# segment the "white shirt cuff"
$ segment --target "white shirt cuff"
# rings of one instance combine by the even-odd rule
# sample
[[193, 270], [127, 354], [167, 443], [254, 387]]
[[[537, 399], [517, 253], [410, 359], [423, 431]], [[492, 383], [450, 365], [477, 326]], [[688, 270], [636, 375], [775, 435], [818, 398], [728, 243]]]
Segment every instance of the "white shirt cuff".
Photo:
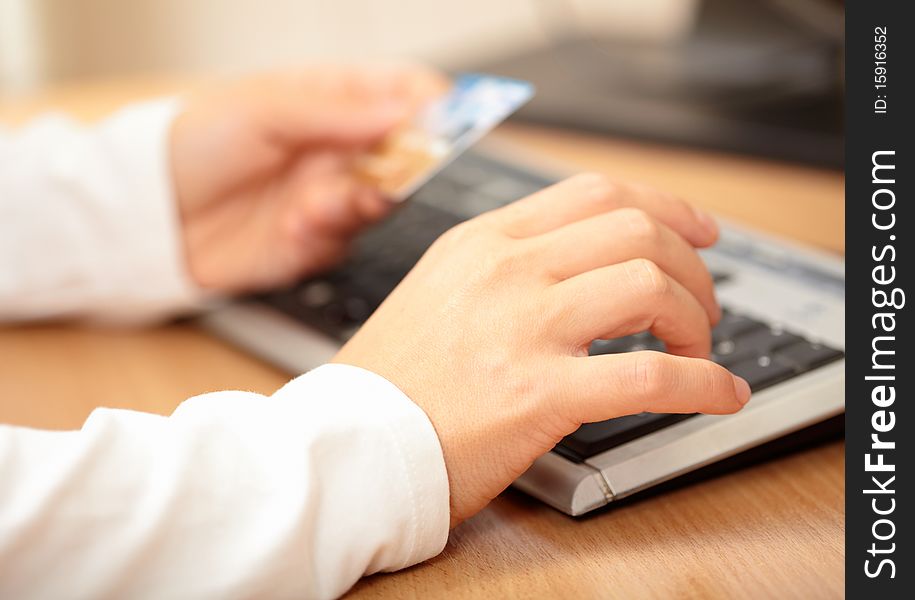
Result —
[[383, 427], [398, 464], [392, 464], [383, 479], [366, 477], [363, 481], [378, 485], [378, 489], [363, 489], [365, 501], [388, 507], [388, 523], [406, 525], [405, 535], [399, 535], [396, 544], [379, 555], [366, 573], [397, 570], [419, 563], [440, 553], [446, 544], [450, 525], [449, 485], [442, 449], [433, 425], [424, 411], [388, 380], [368, 370], [346, 364], [326, 364], [291, 381], [274, 396], [303, 397], [295, 389], [304, 385], [303, 393], [316, 389], [332, 390], [342, 412], [340, 418], [348, 427], [359, 421], [375, 430]]

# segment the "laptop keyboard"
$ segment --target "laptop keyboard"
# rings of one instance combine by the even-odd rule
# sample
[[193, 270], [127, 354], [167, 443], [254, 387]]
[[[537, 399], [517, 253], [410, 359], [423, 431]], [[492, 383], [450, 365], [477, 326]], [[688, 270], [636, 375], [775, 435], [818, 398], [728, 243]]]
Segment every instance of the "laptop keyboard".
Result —
[[[510, 202], [536, 191], [551, 182], [471, 152], [465, 153], [381, 224], [360, 237], [349, 260], [337, 270], [286, 289], [261, 295], [259, 299], [286, 314], [342, 342], [349, 338], [410, 270], [432, 242], [457, 223], [478, 213]], [[712, 359], [747, 380], [754, 393], [843, 357], [843, 352], [758, 320], [725, 309], [722, 319], [713, 331]], [[584, 425], [559, 443], [554, 450], [572, 460], [579, 461], [685, 419], [694, 415], [642, 413]], [[663, 343], [646, 332], [628, 337], [593, 342], [590, 349], [592, 355], [645, 350], [664, 350]], [[717, 282], [725, 278], [725, 274], [714, 274]]]

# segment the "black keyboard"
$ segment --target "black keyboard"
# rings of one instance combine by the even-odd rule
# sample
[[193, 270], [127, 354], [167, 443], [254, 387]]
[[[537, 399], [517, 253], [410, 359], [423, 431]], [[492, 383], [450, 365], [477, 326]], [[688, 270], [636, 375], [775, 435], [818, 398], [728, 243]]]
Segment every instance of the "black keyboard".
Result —
[[465, 153], [401, 206], [388, 219], [371, 229], [359, 238], [348, 261], [340, 269], [289, 288], [259, 296], [262, 301], [340, 341], [345, 341], [376, 308], [409, 271], [427, 249], [441, 234], [467, 218], [526, 196], [548, 185], [550, 181], [472, 153]]
[[264, 301], [278, 309], [340, 341], [345, 341], [378, 306], [409, 271], [435, 239], [460, 221], [456, 216], [438, 208], [412, 201], [399, 210], [381, 225], [371, 230], [359, 239], [349, 260], [339, 269], [286, 290], [273, 292], [261, 297]]
[[[469, 153], [463, 155], [382, 223], [361, 236], [350, 259], [340, 269], [289, 288], [260, 296], [260, 300], [341, 342], [349, 338], [409, 271], [427, 249], [441, 234], [466, 218], [525, 196], [551, 183], [501, 163]], [[721, 321], [713, 331], [713, 360], [746, 379], [755, 392], [839, 359], [843, 352], [752, 318], [725, 310]], [[555, 451], [572, 460], [579, 461], [695, 415], [643, 413], [585, 425], [556, 445]], [[592, 355], [644, 350], [664, 350], [663, 343], [646, 333], [621, 338], [594, 341], [589, 351]], [[714, 278], [720, 282], [727, 275], [718, 273]]]

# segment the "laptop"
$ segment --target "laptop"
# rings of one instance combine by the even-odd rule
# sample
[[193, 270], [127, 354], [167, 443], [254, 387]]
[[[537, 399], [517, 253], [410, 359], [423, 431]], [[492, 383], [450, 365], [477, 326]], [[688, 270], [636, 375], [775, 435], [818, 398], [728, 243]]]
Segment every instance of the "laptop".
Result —
[[[713, 359], [747, 380], [754, 392], [753, 400], [739, 413], [731, 415], [638, 414], [584, 425], [539, 459], [513, 485], [568, 515], [577, 516], [681, 478], [702, 473], [746, 456], [768, 455], [777, 448], [841, 426], [844, 413], [844, 262], [834, 256], [725, 224], [718, 245], [701, 253], [714, 276], [724, 316], [713, 332]], [[438, 236], [457, 223], [527, 195], [554, 181], [537, 170], [476, 149], [466, 152], [412, 196], [389, 219], [360, 236], [350, 259], [336, 270], [283, 289], [227, 303], [200, 318], [204, 327], [295, 375], [327, 362], [393, 289]], [[623, 338], [593, 341], [589, 352], [599, 354], [664, 348], [660, 341], [645, 333]]]

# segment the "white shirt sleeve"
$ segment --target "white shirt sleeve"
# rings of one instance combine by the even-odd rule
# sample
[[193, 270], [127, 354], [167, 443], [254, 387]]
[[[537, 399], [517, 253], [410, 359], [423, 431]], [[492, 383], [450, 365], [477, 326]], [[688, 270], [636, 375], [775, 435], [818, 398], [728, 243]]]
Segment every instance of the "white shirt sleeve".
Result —
[[[218, 392], [186, 400], [170, 418], [122, 410], [96, 409], [79, 431], [53, 432], [0, 425], [0, 598], [161, 598], [336, 597], [367, 573], [401, 568], [432, 557], [444, 548], [449, 526], [449, 489], [440, 443], [424, 412], [387, 380], [355, 367], [327, 364], [290, 382], [270, 398], [246, 392]], [[167, 136], [177, 106], [168, 100], [128, 108], [95, 127], [81, 126], [62, 117], [47, 117], [16, 131], [0, 130], [0, 321], [79, 316], [126, 320], [152, 319], [200, 304], [200, 295], [185, 275], [178, 223], [170, 182]]]
[[188, 399], [169, 418], [124, 410], [96, 409], [80, 431], [52, 432], [0, 425], [0, 598], [250, 598], [331, 598], [342, 594], [364, 574], [403, 568], [438, 554], [446, 542], [449, 525], [448, 482], [436, 432], [423, 411], [383, 378], [357, 367], [330, 364], [295, 379], [269, 398], [246, 392], [219, 392]]
[[168, 136], [178, 103], [171, 99], [130, 106], [97, 125], [85, 126], [58, 114], [41, 117], [19, 130], [0, 130], [0, 321], [84, 316], [113, 320], [150, 320], [198, 305], [202, 298], [185, 273], [182, 245], [170, 174]]

